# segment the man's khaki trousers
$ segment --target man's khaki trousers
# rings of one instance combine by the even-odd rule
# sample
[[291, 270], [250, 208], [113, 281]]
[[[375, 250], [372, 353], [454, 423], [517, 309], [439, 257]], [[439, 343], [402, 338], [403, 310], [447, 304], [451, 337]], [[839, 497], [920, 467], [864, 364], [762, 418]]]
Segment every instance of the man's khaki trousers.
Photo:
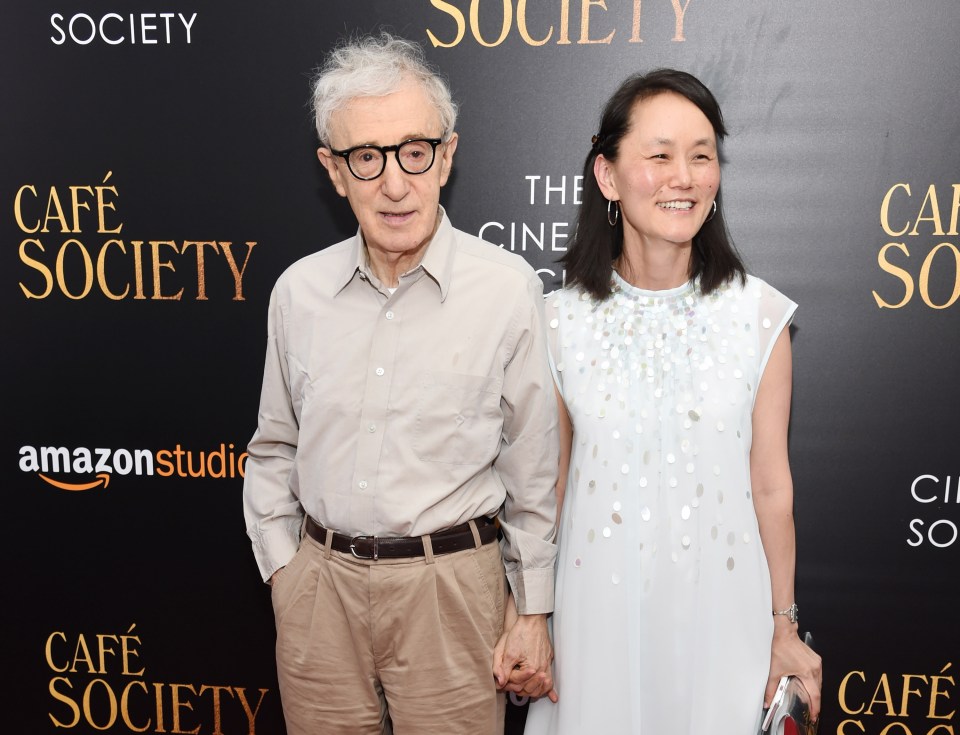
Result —
[[272, 596], [277, 628], [277, 670], [288, 735], [497, 735], [504, 730], [505, 698], [496, 691], [492, 671], [492, 652], [503, 626], [505, 579], [498, 543], [436, 557], [427, 543], [427, 557], [369, 560], [334, 551], [305, 535], [297, 555], [274, 577]]

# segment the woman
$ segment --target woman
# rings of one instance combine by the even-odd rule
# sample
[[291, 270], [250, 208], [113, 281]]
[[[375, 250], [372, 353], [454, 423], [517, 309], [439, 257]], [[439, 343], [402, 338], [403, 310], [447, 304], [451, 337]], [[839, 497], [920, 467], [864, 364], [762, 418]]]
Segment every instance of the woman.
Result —
[[763, 709], [782, 674], [797, 674], [811, 694], [814, 717], [819, 714], [820, 660], [798, 637], [794, 596], [795, 539], [787, 435], [791, 390], [790, 324], [796, 305], [762, 281], [747, 274], [726, 233], [721, 203], [718, 143], [726, 133], [716, 99], [694, 76], [671, 69], [628, 78], [607, 104], [584, 169], [585, 191], [574, 241], [564, 259], [568, 287], [546, 299], [558, 389], [567, 423], [562, 473], [556, 611], [553, 618], [556, 696], [538, 698], [528, 712], [526, 735], [582, 733], [672, 735], [700, 733], [756, 734]]

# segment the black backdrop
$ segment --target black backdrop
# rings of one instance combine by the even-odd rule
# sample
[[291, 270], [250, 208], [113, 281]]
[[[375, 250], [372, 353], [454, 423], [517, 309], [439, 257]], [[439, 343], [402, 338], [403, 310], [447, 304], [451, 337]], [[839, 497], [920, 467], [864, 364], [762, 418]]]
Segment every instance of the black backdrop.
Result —
[[[384, 28], [423, 42], [462, 104], [455, 172], [442, 198], [457, 226], [527, 256], [552, 291], [562, 278], [555, 263], [573, 226], [579, 171], [603, 101], [627, 74], [669, 64], [695, 72], [716, 92], [733, 134], [724, 149], [723, 189], [731, 230], [751, 270], [800, 303], [794, 331], [795, 393], [791, 430], [799, 554], [797, 591], [802, 620], [825, 659], [823, 733], [953, 734], [957, 720], [957, 577], [960, 482], [956, 436], [960, 272], [958, 103], [960, 8], [951, 0], [787, 3], [740, 0], [452, 0], [253, 3], [191, 0], [161, 6], [146, 0], [8, 2], [0, 23], [3, 156], [0, 177], [6, 259], [2, 304], [9, 395], [4, 454], [9, 582], [4, 608], [3, 733], [283, 733], [274, 669], [272, 613], [245, 536], [240, 506], [242, 452], [256, 419], [269, 289], [293, 260], [353, 233], [355, 225], [317, 163], [307, 100], [309, 73], [339, 36]], [[512, 705], [508, 732], [520, 733], [524, 709]]]

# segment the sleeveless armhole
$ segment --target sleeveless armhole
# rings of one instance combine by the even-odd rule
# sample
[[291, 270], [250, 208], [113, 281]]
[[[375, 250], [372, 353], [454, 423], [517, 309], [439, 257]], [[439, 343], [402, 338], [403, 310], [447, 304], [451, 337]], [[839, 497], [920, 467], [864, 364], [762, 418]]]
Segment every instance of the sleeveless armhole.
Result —
[[[758, 344], [760, 359], [757, 382], [758, 389], [763, 376], [764, 371], [778, 337], [792, 322], [798, 305], [762, 280], [749, 277], [747, 288], [752, 289], [759, 289], [758, 322]], [[758, 392], [754, 391], [754, 403]]]

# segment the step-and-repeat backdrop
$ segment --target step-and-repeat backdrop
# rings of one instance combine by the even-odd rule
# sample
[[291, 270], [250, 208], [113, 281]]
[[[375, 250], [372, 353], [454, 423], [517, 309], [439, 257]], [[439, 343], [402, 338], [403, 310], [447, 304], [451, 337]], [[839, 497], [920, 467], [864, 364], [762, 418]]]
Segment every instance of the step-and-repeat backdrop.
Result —
[[[462, 108], [455, 171], [442, 199], [456, 225], [529, 259], [552, 291], [564, 277], [556, 262], [567, 247], [581, 190], [580, 168], [605, 99], [626, 75], [662, 65], [690, 70], [716, 91], [732, 133], [724, 152], [723, 186], [729, 225], [749, 268], [801, 304], [794, 328], [795, 396], [791, 430], [799, 553], [797, 592], [803, 630], [811, 631], [825, 663], [823, 734], [942, 735], [958, 732], [960, 457], [958, 451], [960, 328], [960, 9], [954, 0], [806, 0], [381, 0], [260, 2], [212, 0], [32, 0], [6, 4], [0, 14], [3, 276], [1, 292], [4, 338], [3, 535], [8, 585], [2, 609], [4, 678], [0, 730], [7, 733], [170, 733], [280, 735], [284, 730], [273, 661], [274, 628], [268, 593], [258, 576], [240, 513], [244, 450], [256, 424], [269, 288], [293, 260], [352, 234], [355, 224], [320, 167], [307, 103], [309, 73], [340, 36], [385, 28], [421, 42], [448, 77]], [[525, 702], [512, 701], [507, 731], [521, 733]]]

